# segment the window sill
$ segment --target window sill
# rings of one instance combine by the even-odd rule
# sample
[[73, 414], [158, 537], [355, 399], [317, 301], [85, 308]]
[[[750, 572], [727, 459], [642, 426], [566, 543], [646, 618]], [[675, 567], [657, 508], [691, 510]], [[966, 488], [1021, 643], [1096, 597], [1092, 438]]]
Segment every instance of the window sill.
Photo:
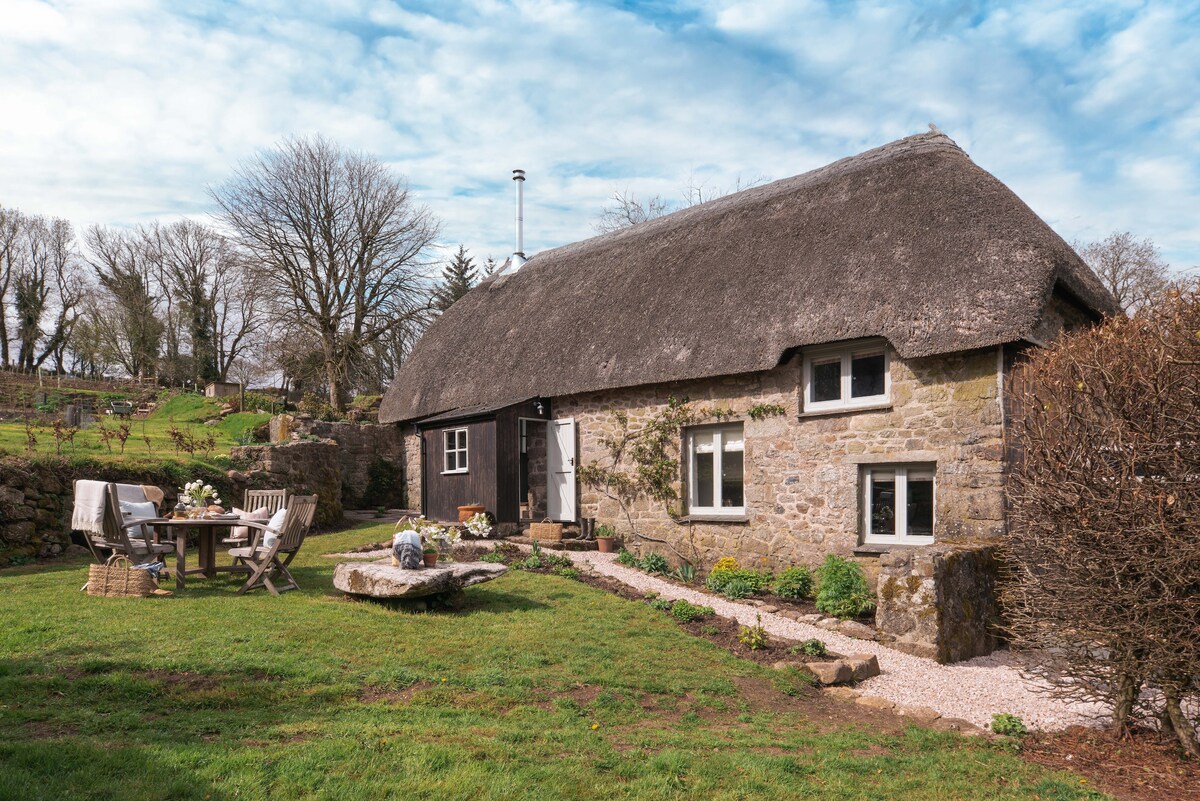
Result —
[[469, 470], [456, 470], [452, 471], [443, 471], [439, 474], [444, 475], [464, 475], [468, 474]]
[[911, 550], [920, 549], [935, 544], [931, 541], [929, 542], [885, 543], [865, 543], [854, 548], [852, 552], [856, 555], [867, 556], [883, 554], [901, 550]]
[[861, 412], [878, 411], [889, 411], [893, 409], [893, 405], [890, 400], [883, 402], [871, 404], [838, 407], [825, 409], [807, 410], [800, 412], [799, 418], [821, 417], [828, 416], [850, 414]]
[[684, 524], [695, 523], [736, 524], [747, 524], [751, 521], [748, 516], [744, 514], [721, 515], [705, 514], [690, 514], [674, 519], [678, 523]]

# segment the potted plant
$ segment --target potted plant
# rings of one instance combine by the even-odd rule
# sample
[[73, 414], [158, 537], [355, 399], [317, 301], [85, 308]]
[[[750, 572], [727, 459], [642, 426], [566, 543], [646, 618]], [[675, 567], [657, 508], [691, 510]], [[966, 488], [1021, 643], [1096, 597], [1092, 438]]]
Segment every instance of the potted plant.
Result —
[[605, 524], [601, 524], [595, 528], [595, 537], [599, 552], [604, 553], [612, 553], [614, 550], [614, 544], [616, 537], [616, 531], [612, 526]]
[[466, 523], [472, 516], [485, 512], [485, 507], [481, 504], [473, 503], [467, 505], [457, 506], [458, 516], [459, 523]]
[[423, 559], [426, 567], [435, 567], [439, 557], [439, 552], [437, 546], [432, 542], [427, 541], [423, 543]]

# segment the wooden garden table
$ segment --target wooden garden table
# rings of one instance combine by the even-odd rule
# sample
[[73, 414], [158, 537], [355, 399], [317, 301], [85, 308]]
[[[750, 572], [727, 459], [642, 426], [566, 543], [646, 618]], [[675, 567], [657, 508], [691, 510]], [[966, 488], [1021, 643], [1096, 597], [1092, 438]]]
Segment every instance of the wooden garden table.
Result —
[[[219, 529], [246, 526], [252, 529], [265, 530], [265, 524], [236, 518], [163, 518], [145, 521], [146, 525], [175, 529], [176, 573], [176, 590], [184, 589], [187, 574], [201, 574], [208, 578], [213, 578], [217, 572], [250, 572], [248, 567], [237, 565], [218, 566], [216, 562], [216, 549]], [[197, 534], [198, 558], [198, 567], [186, 568], [187, 532], [193, 531]]]

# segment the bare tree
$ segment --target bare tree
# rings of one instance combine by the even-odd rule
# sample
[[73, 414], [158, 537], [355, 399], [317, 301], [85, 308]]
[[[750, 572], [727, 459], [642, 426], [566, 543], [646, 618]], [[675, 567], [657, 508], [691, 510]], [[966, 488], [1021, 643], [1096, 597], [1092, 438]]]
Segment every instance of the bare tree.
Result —
[[165, 326], [158, 316], [160, 294], [153, 282], [153, 271], [143, 236], [139, 233], [94, 226], [84, 234], [90, 261], [102, 289], [90, 301], [88, 314], [93, 323], [91, 329], [107, 359], [121, 366], [130, 376], [143, 377], [155, 374]]
[[320, 343], [330, 404], [336, 414], [344, 412], [348, 377], [355, 357], [393, 331], [427, 312], [431, 291], [425, 258], [437, 235], [440, 224], [425, 207], [417, 206], [404, 181], [375, 158], [345, 150], [319, 135], [310, 139], [292, 139], [241, 166], [233, 180], [212, 192], [226, 222], [252, 256], [256, 277], [272, 304], [272, 311], [281, 323], [311, 333]]
[[13, 235], [3, 246], [6, 250], [7, 275], [1, 283], [11, 284], [18, 346], [17, 366], [25, 371], [39, 368], [53, 355], [57, 369], [62, 370], [64, 353], [77, 320], [85, 286], [71, 224], [63, 219], [21, 215], [15, 211], [8, 222]]
[[24, 226], [24, 216], [16, 209], [0, 206], [0, 364], [7, 368], [11, 364], [10, 345], [10, 338], [8, 326], [8, 296], [15, 264], [19, 257], [20, 241]]
[[1200, 337], [1200, 293], [1175, 290], [1140, 308], [1133, 318], [1114, 318], [1097, 328], [1073, 333], [1034, 353], [1016, 377], [1013, 396], [1020, 401], [1011, 428], [1018, 453], [1011, 476], [1011, 531], [1004, 547], [1011, 572], [1003, 593], [1013, 645], [1028, 650], [1034, 671], [1066, 698], [1103, 703], [1118, 730], [1129, 729], [1140, 716], [1160, 716], [1188, 753], [1200, 757], [1195, 715], [1200, 694], [1200, 536]]
[[189, 374], [198, 384], [211, 380], [225, 380], [230, 367], [245, 346], [250, 332], [259, 319], [257, 283], [248, 277], [246, 257], [228, 239], [212, 228], [191, 220], [183, 220], [166, 226], [155, 223], [142, 231], [147, 257], [154, 266], [166, 307], [165, 360], [178, 370], [184, 345], [190, 346]]
[[740, 176], [732, 189], [710, 186], [696, 179], [694, 175], [689, 177], [681, 191], [682, 200], [674, 203], [660, 195], [655, 195], [643, 200], [639, 198], [628, 189], [615, 191], [610, 199], [612, 204], [604, 208], [594, 227], [598, 233], [607, 233], [664, 216], [678, 210], [703, 203], [765, 183], [768, 179], [761, 175], [745, 182]]
[[1130, 313], [1163, 294], [1171, 284], [1170, 266], [1163, 259], [1158, 249], [1149, 238], [1138, 240], [1129, 232], [1114, 232], [1103, 240], [1075, 245], [1079, 254], [1112, 293], [1123, 310]]

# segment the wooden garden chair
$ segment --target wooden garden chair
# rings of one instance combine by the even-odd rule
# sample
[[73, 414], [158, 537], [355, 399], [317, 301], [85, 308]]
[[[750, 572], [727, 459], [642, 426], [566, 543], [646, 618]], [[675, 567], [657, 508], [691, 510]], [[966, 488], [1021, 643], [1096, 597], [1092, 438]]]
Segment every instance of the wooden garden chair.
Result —
[[[266, 587], [274, 596], [283, 591], [300, 588], [288, 567], [298, 552], [313, 523], [317, 501], [317, 495], [304, 496], [292, 496], [288, 502], [284, 520], [275, 543], [269, 547], [262, 547], [266, 531], [258, 531], [249, 547], [230, 549], [229, 554], [250, 570], [250, 576], [237, 593], [241, 594], [259, 587]], [[286, 579], [286, 583], [278, 584], [273, 580], [277, 574]]]
[[[247, 513], [253, 513], [259, 509], [266, 508], [268, 512], [268, 518], [282, 508], [286, 508], [289, 494], [289, 490], [285, 489], [272, 490], [260, 489], [249, 489], [245, 491], [242, 509]], [[223, 545], [238, 547], [249, 545], [253, 537], [249, 535], [243, 536], [232, 536], [232, 530], [238, 527], [234, 525], [231, 529], [231, 536], [221, 540]], [[235, 559], [235, 564], [240, 563]]]
[[[88, 545], [98, 562], [106, 563], [118, 556], [127, 556], [134, 565], [157, 561], [165, 563], [165, 555], [174, 551], [175, 546], [168, 542], [161, 543], [154, 541], [151, 524], [144, 520], [125, 521], [121, 511], [117, 485], [107, 482], [103, 487], [103, 512], [99, 526], [83, 531]], [[75, 498], [79, 499], [81, 481], [75, 481]], [[130, 534], [135, 529], [139, 529], [141, 536]], [[108, 552], [107, 557], [101, 555], [104, 551]]]

